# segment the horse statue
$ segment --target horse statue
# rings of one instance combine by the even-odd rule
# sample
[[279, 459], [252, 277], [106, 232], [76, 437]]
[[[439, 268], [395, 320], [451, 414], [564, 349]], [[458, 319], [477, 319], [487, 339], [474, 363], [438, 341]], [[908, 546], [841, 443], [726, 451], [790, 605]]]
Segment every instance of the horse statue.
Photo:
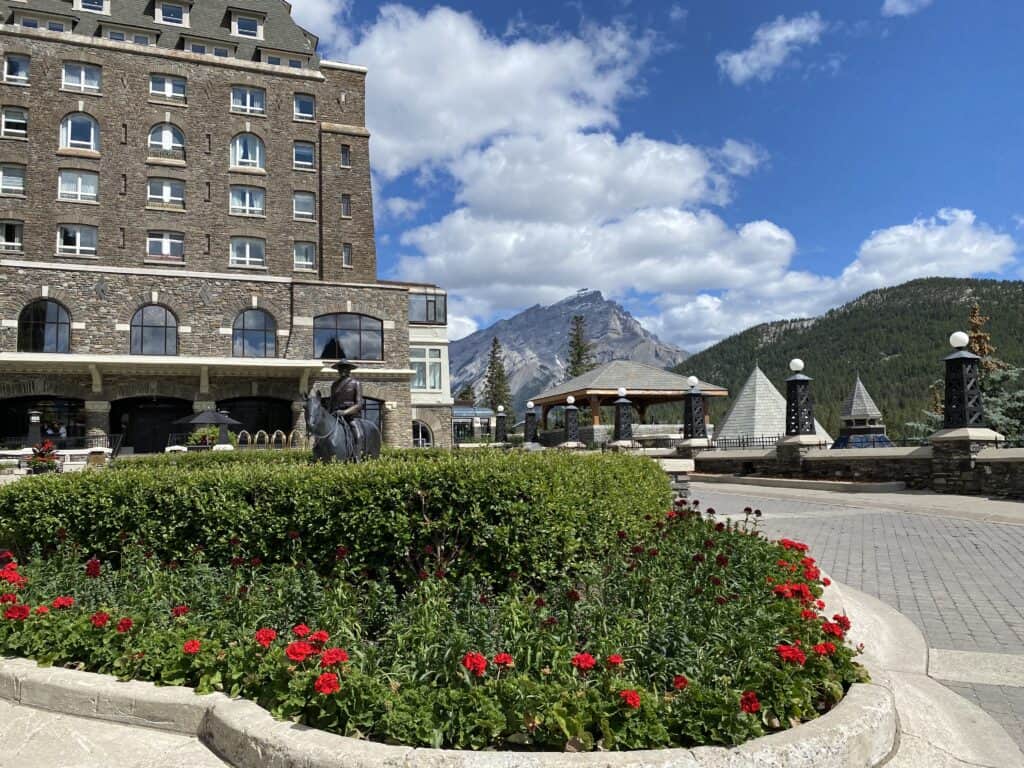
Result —
[[319, 393], [313, 391], [307, 396], [306, 413], [307, 432], [314, 439], [313, 454], [316, 462], [328, 462], [335, 460], [345, 462], [359, 462], [366, 458], [376, 458], [380, 456], [382, 440], [380, 431], [375, 423], [367, 419], [355, 418], [351, 423], [330, 413]]

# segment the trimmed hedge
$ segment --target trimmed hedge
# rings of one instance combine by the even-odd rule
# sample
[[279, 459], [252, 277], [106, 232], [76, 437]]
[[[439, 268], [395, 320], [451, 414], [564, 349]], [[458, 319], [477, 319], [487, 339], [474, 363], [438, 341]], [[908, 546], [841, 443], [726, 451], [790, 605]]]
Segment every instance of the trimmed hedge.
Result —
[[666, 509], [672, 497], [664, 472], [649, 459], [618, 455], [524, 454], [481, 452], [400, 454], [361, 464], [307, 465], [270, 460], [225, 462], [215, 457], [179, 462], [126, 464], [118, 470], [30, 478], [0, 490], [0, 541], [24, 556], [36, 545], [45, 549], [64, 538], [103, 558], [115, 557], [127, 539], [137, 540], [163, 562], [182, 559], [200, 546], [212, 563], [289, 562], [300, 539], [302, 556], [322, 571], [345, 557], [401, 584], [425, 577], [424, 568], [443, 569], [456, 576], [478, 574], [500, 585], [521, 576], [535, 583], [572, 573], [582, 564], [601, 558], [616, 531], [637, 532], [654, 510]]

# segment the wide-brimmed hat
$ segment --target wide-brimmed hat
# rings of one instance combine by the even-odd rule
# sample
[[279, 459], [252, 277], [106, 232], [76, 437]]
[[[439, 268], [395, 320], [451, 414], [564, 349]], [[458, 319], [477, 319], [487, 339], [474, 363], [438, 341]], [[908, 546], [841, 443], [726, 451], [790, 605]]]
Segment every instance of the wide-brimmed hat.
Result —
[[358, 365], [343, 355], [338, 361], [333, 364], [332, 368], [339, 371], [343, 369], [350, 371], [358, 367]]

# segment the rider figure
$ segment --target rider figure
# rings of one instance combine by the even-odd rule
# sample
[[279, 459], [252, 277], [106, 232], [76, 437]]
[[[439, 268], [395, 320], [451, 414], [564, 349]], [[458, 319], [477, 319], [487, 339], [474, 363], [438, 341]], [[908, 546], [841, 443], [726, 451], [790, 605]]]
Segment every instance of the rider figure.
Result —
[[356, 367], [354, 363], [343, 356], [332, 367], [338, 372], [339, 378], [331, 385], [328, 410], [337, 417], [342, 418], [351, 425], [353, 420], [361, 416], [364, 406], [364, 401], [361, 382], [350, 375]]

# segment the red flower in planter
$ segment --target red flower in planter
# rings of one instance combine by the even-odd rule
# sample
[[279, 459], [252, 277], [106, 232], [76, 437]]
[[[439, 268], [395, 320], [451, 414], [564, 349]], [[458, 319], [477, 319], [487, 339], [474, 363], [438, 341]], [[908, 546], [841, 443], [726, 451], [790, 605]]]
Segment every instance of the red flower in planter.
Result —
[[133, 619], [126, 617], [119, 620], [116, 626], [117, 633], [122, 634], [129, 632], [133, 628], [134, 624]]
[[826, 641], [813, 646], [813, 651], [820, 656], [829, 656], [836, 652], [836, 646], [832, 643]]
[[12, 585], [16, 589], [21, 588], [26, 583], [26, 579], [18, 571], [18, 564], [14, 562], [10, 562], [0, 570], [0, 580]]
[[296, 625], [292, 629], [293, 634], [298, 637], [303, 638], [307, 637], [311, 631], [307, 625], [301, 623]]
[[340, 692], [340, 683], [337, 674], [327, 672], [320, 675], [314, 683], [314, 688], [316, 692], [322, 695], [331, 695]]
[[823, 610], [824, 609], [826, 604], [825, 604], [824, 600], [819, 599], [815, 601], [815, 605], [819, 610]]
[[826, 621], [822, 622], [822, 631], [829, 635], [835, 636], [841, 640], [844, 636], [844, 632], [843, 628], [840, 624]]
[[255, 641], [264, 648], [268, 648], [277, 637], [277, 633], [275, 630], [268, 628], [261, 628], [255, 632]]
[[29, 617], [31, 610], [28, 605], [13, 605], [4, 610], [4, 618], [8, 620], [17, 621], [23, 621]]
[[581, 672], [586, 672], [592, 670], [596, 664], [595, 658], [590, 653], [578, 653], [572, 657], [570, 664]]
[[750, 714], [754, 714], [760, 711], [761, 705], [755, 692], [753, 691], [746, 691], [741, 695], [740, 702], [741, 711]]
[[321, 654], [321, 666], [325, 668], [348, 662], [349, 660], [349, 655], [345, 649], [339, 648], [326, 648]]
[[74, 604], [74, 598], [69, 596], [59, 596], [51, 602], [51, 607], [58, 610], [71, 608]]
[[566, 592], [566, 597], [569, 602], [574, 603], [581, 601], [581, 595], [579, 591], [575, 589], [571, 589]]
[[675, 675], [673, 679], [673, 688], [678, 691], [686, 690], [689, 684], [689, 680], [683, 675]]
[[295, 641], [287, 645], [285, 651], [287, 657], [291, 660], [297, 663], [301, 663], [311, 656], [316, 655], [316, 649], [309, 643], [302, 641]]
[[45, 605], [39, 605], [35, 610], [36, 615], [45, 615], [50, 612], [50, 608]]
[[5, 593], [0, 595], [0, 605], [7, 604], [13, 604], [17, 602], [17, 596], [12, 593]]
[[619, 698], [623, 705], [631, 709], [639, 709], [641, 705], [641, 699], [639, 694], [636, 690], [627, 689], [619, 692]]
[[508, 669], [514, 667], [514, 659], [510, 654], [504, 652], [494, 655], [493, 662], [496, 666]]
[[779, 540], [779, 544], [788, 550], [792, 550], [800, 552], [806, 552], [810, 548], [804, 543], [784, 538]]
[[850, 619], [844, 614], [836, 614], [831, 618], [838, 624], [842, 627], [844, 631], [849, 631], [852, 625]]
[[101, 564], [98, 558], [94, 556], [88, 560], [85, 566], [85, 575], [90, 578], [98, 578], [101, 573]]
[[624, 540], [626, 539], [628, 535], [626, 531], [624, 530], [618, 530], [616, 535], [619, 540]]
[[477, 677], [483, 677], [485, 673], [487, 665], [487, 660], [483, 655], [475, 651], [470, 651], [463, 656], [461, 663], [464, 668]]
[[171, 614], [172, 618], [179, 618], [183, 617], [188, 614], [190, 610], [189, 606], [185, 605], [179, 605], [171, 608]]
[[640, 554], [644, 552], [644, 547], [640, 545], [633, 545], [630, 550], [632, 554]]
[[183, 652], [187, 655], [195, 655], [199, 653], [201, 649], [201, 645], [200, 640], [192, 639], [185, 642], [182, 647]]
[[716, 564], [720, 567], [724, 567], [728, 566], [729, 562], [729, 558], [723, 554], [717, 554], [716, 557]]
[[803, 665], [806, 661], [806, 655], [801, 649], [793, 645], [783, 644], [776, 645], [776, 651], [781, 659], [785, 662], [797, 665]]
[[819, 617], [815, 610], [803, 609], [801, 612], [802, 619], [807, 620], [815, 620]]
[[624, 663], [623, 657], [618, 654], [613, 654], [608, 656], [606, 662], [608, 667], [615, 668], [622, 667]]
[[537, 597], [534, 601], [535, 607], [540, 608], [545, 606], [546, 602], [543, 597]]
[[310, 642], [322, 645], [326, 643], [330, 638], [329, 634], [323, 630], [317, 630], [308, 637]]
[[832, 582], [829, 578], [825, 577], [825, 578], [821, 579], [821, 583], [826, 587], [830, 586]]
[[110, 618], [109, 614], [101, 611], [93, 614], [90, 618], [92, 625], [96, 628], [104, 628], [109, 622]]

